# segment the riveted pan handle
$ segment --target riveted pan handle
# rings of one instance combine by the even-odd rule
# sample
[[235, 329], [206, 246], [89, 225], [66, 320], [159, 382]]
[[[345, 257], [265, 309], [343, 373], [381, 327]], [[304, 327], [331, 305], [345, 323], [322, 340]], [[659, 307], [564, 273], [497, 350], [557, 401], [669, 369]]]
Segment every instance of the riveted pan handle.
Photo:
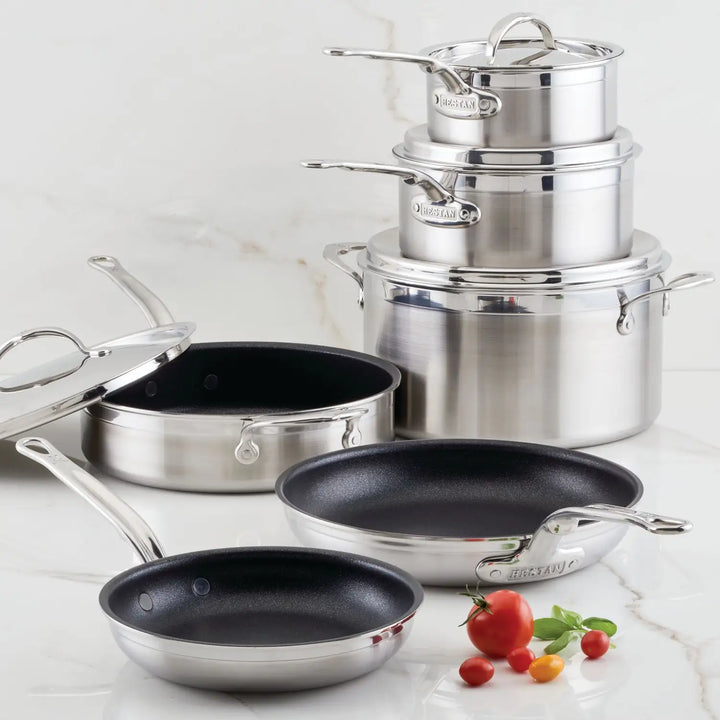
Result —
[[[634, 328], [635, 320], [632, 311], [633, 306], [656, 294], [665, 294], [675, 290], [688, 289], [709, 283], [714, 282], [715, 278], [712, 272], [694, 272], [681, 275], [666, 283], [660, 287], [638, 295], [631, 299], [622, 299], [621, 304], [620, 314], [616, 324], [617, 330], [621, 335], [629, 335]], [[666, 308], [662, 314], [667, 314]]]
[[344, 262], [343, 257], [352, 252], [359, 252], [367, 249], [367, 244], [336, 243], [326, 245], [323, 251], [323, 258], [332, 265], [336, 267], [349, 276], [358, 284], [359, 288], [358, 304], [361, 309], [364, 307], [364, 285], [363, 276], [356, 270]]
[[472, 87], [465, 82], [458, 72], [448, 65], [429, 56], [369, 49], [326, 47], [322, 52], [333, 57], [356, 57], [412, 63], [417, 65], [428, 73], [437, 76], [444, 84], [447, 92], [440, 90], [435, 92], [433, 100], [438, 111], [450, 117], [466, 119], [484, 119], [496, 115], [502, 107], [501, 99], [493, 92]]
[[82, 358], [70, 367], [54, 374], [17, 385], [10, 385], [5, 381], [0, 387], [0, 392], [12, 392], [28, 389], [32, 387], [45, 385], [70, 375], [77, 371], [83, 364], [87, 358], [101, 358], [110, 355], [112, 351], [110, 348], [89, 348], [74, 334], [61, 328], [53, 327], [43, 327], [25, 331], [11, 338], [0, 347], [0, 359], [14, 348], [28, 341], [42, 337], [58, 337], [70, 340], [81, 354]]
[[658, 534], [680, 534], [692, 530], [692, 524], [686, 520], [635, 510], [630, 508], [601, 504], [595, 504], [582, 507], [571, 507], [559, 509], [546, 517], [536, 532], [522, 543], [520, 549], [506, 555], [487, 558], [479, 562], [476, 568], [476, 574], [479, 580], [491, 584], [503, 584], [518, 583], [545, 578], [562, 576], [579, 569], [583, 566], [585, 555], [583, 548], [558, 548], [561, 538], [575, 530], [581, 520], [602, 521], [632, 524], [650, 532]]
[[414, 169], [393, 165], [354, 162], [319, 160], [308, 160], [301, 163], [303, 167], [314, 169], [331, 169], [336, 168], [352, 171], [368, 172], [392, 175], [400, 178], [408, 185], [416, 185], [424, 191], [425, 195], [411, 198], [411, 211], [414, 218], [426, 225], [450, 228], [465, 228], [477, 223], [481, 215], [480, 209], [472, 203], [455, 198], [449, 191], [428, 174]]
[[147, 319], [152, 328], [174, 323], [174, 318], [163, 302], [158, 297], [136, 278], [129, 273], [115, 257], [104, 255], [90, 257], [87, 262], [90, 266], [106, 275], [121, 288], [126, 295], [138, 306]]
[[[545, 47], [547, 51], [555, 50], [557, 47], [551, 31], [546, 22], [534, 15], [522, 12], [516, 12], [508, 15], [499, 20], [489, 33], [486, 48], [486, 61], [488, 65], [494, 65], [498, 49], [503, 39], [508, 32], [518, 25], [526, 23], [530, 23], [534, 25], [540, 30]], [[527, 64], [547, 53], [540, 53], [515, 62], [516, 65]]]
[[346, 449], [360, 444], [362, 436], [358, 426], [360, 418], [368, 413], [368, 408], [359, 407], [357, 408], [344, 408], [331, 413], [324, 411], [310, 411], [280, 418], [270, 417], [263, 417], [249, 421], [242, 429], [238, 444], [235, 450], [235, 458], [242, 464], [248, 465], [256, 462], [260, 456], [260, 448], [254, 438], [257, 431], [263, 428], [313, 424], [321, 424], [341, 422], [345, 422], [345, 428], [342, 438], [342, 447]]
[[98, 480], [77, 465], [64, 455], [48, 441], [38, 437], [26, 437], [16, 441], [16, 448], [19, 453], [42, 465], [96, 509], [129, 541], [146, 563], [164, 557], [164, 553], [160, 544], [153, 532], [141, 517], [130, 507], [110, 491]]

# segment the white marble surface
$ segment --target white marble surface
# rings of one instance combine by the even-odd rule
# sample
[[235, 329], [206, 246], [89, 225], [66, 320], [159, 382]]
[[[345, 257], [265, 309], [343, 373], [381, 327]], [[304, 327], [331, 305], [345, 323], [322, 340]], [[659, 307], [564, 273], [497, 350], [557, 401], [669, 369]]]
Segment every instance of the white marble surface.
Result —
[[[636, 226], [658, 235], [674, 257], [670, 275], [693, 270], [720, 270], [716, 209], [720, 96], [716, 91], [716, 47], [711, 30], [720, 23], [720, 2], [658, 2], [654, 0], [526, 0], [512, 5], [505, 0], [390, 0], [62, 0], [5, 0], [0, 5], [0, 158], [0, 237], [3, 249], [0, 339], [37, 325], [66, 325], [90, 342], [137, 328], [142, 318], [105, 280], [85, 267], [85, 259], [96, 252], [116, 254], [159, 293], [179, 319], [198, 321], [197, 340], [240, 339], [290, 340], [361, 347], [361, 314], [355, 310], [352, 282], [322, 262], [321, 249], [327, 242], [360, 242], [397, 221], [395, 181], [390, 178], [316, 173], [299, 168], [300, 158], [325, 157], [392, 162], [390, 150], [408, 127], [425, 119], [423, 73], [409, 66], [327, 58], [319, 50], [325, 44], [343, 44], [413, 51], [443, 41], [485, 36], [496, 20], [514, 9], [531, 10], [544, 17], [560, 36], [593, 37], [615, 42], [627, 50], [619, 65], [619, 117], [644, 148], [636, 174]], [[720, 285], [677, 294], [666, 325], [665, 368], [720, 369]], [[3, 360], [0, 372], [23, 368], [22, 352]]]
[[[554, 602], [587, 615], [605, 615], [618, 622], [617, 649], [595, 662], [572, 656], [561, 678], [543, 687], [510, 672], [499, 661], [492, 684], [472, 690], [461, 685], [456, 668], [474, 650], [458, 625], [469, 604], [452, 590], [430, 589], [407, 644], [387, 665], [369, 676], [333, 688], [286, 695], [226, 695], [187, 689], [154, 678], [127, 661], [114, 643], [96, 600], [102, 582], [134, 562], [130, 551], [106, 522], [40, 467], [15, 454], [11, 441], [0, 442], [0, 717], [32, 720], [110, 718], [327, 718], [467, 720], [477, 718], [538, 718], [558, 720], [625, 718], [705, 720], [720, 717], [720, 634], [717, 622], [717, 599], [720, 595], [717, 506], [720, 495], [720, 436], [715, 409], [720, 392], [720, 372], [665, 372], [664, 411], [655, 426], [634, 438], [591, 450], [635, 470], [645, 484], [644, 508], [689, 518], [696, 526], [689, 535], [662, 539], [633, 529], [601, 563], [565, 578], [521, 586], [537, 616], [546, 615]], [[285, 525], [279, 501], [271, 494], [216, 496], [159, 491], [109, 479], [108, 485], [146, 517], [170, 552], [242, 544], [295, 544]], [[77, 418], [71, 416], [41, 430], [64, 451], [80, 458]]]

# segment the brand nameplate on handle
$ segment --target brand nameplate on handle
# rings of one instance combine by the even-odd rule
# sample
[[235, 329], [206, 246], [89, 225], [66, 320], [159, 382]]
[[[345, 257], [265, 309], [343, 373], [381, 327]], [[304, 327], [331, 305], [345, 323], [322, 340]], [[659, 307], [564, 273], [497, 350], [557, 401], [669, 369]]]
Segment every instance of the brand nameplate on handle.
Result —
[[477, 207], [471, 204], [453, 200], [430, 201], [424, 195], [411, 199], [411, 212], [414, 218], [428, 225], [448, 227], [466, 227], [474, 224], [480, 219], [480, 213]]
[[495, 115], [498, 109], [497, 104], [490, 99], [474, 93], [462, 94], [454, 93], [444, 88], [437, 88], [433, 94], [434, 105], [437, 111], [447, 117], [465, 119], [478, 119]]
[[512, 581], [558, 576], [564, 573], [566, 566], [565, 561], [542, 566], [530, 567], [519, 567], [511, 569], [508, 573], [507, 580]]

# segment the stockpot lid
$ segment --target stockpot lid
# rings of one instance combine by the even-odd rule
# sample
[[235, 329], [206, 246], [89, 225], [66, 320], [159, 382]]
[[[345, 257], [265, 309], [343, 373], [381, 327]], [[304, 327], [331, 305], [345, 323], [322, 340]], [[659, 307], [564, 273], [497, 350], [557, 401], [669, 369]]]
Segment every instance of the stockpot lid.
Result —
[[514, 294], [529, 293], [550, 293], [557, 289], [591, 289], [621, 285], [655, 276], [667, 269], [671, 259], [654, 236], [638, 230], [633, 233], [631, 252], [627, 258], [601, 263], [556, 268], [520, 269], [463, 267], [406, 258], [400, 252], [398, 228], [392, 228], [373, 236], [358, 261], [361, 268], [396, 282], [412, 286], [452, 290], [464, 288], [490, 290]]
[[64, 337], [77, 347], [73, 352], [20, 373], [0, 380], [0, 439], [31, 429], [100, 401], [108, 394], [116, 391], [148, 375], [161, 366], [179, 356], [190, 344], [190, 336], [195, 330], [195, 324], [179, 322], [155, 327], [105, 342], [88, 348], [73, 334], [58, 328], [39, 328], [16, 336], [0, 347], [0, 357], [18, 345], [34, 338], [46, 336]]
[[392, 153], [399, 159], [431, 169], [461, 171], [467, 173], [477, 172], [500, 171], [548, 172], [553, 171], [588, 169], [595, 167], [604, 167], [622, 164], [640, 152], [640, 147], [634, 144], [631, 133], [625, 127], [619, 127], [610, 140], [580, 145], [543, 148], [494, 149], [469, 147], [465, 145], [433, 142], [428, 134], [427, 125], [423, 124], [409, 129], [405, 134], [403, 144], [395, 147]]

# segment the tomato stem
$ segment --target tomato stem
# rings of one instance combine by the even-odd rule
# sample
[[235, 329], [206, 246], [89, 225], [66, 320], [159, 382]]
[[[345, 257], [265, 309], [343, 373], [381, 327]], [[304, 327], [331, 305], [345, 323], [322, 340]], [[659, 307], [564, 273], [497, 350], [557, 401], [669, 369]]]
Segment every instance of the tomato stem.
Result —
[[489, 605], [484, 595], [479, 592], [479, 585], [474, 592], [470, 590], [468, 586], [466, 586], [466, 592], [457, 594], [462, 596], [469, 597], [473, 602], [476, 607], [469, 615], [465, 621], [459, 625], [460, 628], [472, 619], [484, 612], [492, 615]]

